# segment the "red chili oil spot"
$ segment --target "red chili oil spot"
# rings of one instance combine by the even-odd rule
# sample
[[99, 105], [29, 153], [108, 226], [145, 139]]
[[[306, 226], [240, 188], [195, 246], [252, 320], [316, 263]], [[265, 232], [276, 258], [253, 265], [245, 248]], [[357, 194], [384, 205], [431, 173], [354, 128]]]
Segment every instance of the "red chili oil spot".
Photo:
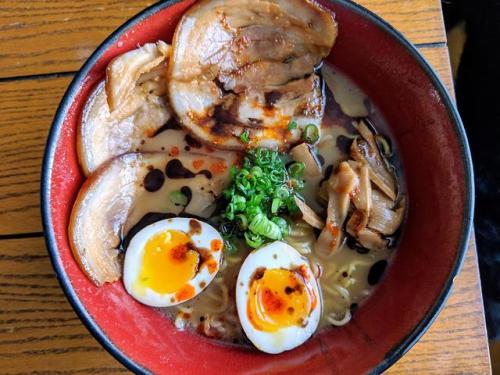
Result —
[[223, 245], [222, 241], [218, 239], [215, 239], [211, 241], [211, 250], [214, 251], [218, 251], [222, 250], [223, 246]]
[[176, 299], [179, 301], [183, 301], [189, 299], [193, 297], [195, 293], [195, 291], [194, 287], [189, 284], [185, 284], [175, 295]]

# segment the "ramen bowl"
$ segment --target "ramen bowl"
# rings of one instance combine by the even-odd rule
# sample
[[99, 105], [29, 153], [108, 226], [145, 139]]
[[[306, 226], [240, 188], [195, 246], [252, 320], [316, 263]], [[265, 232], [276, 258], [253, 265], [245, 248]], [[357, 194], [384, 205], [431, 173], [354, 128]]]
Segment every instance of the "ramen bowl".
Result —
[[354, 3], [337, 0], [324, 0], [319, 2], [334, 12], [339, 26], [339, 37], [327, 60], [359, 85], [381, 111], [397, 144], [404, 173], [409, 205], [405, 227], [397, 250], [383, 280], [368, 300], [359, 307], [348, 325], [322, 330], [300, 347], [278, 355], [271, 355], [239, 347], [220, 344], [187, 331], [178, 331], [171, 322], [156, 310], [140, 304], [127, 294], [121, 281], [98, 288], [85, 276], [72, 256], [67, 231], [72, 206], [84, 178], [78, 164], [76, 145], [77, 126], [86, 99], [97, 82], [103, 78], [107, 64], [115, 57], [140, 45], [160, 39], [170, 42], [178, 22], [193, 0], [181, 1], [163, 1], [145, 10], [127, 22], [111, 35], [93, 54], [74, 78], [62, 100], [55, 117], [47, 144], [42, 177], [42, 212], [47, 244], [54, 268], [67, 297], [82, 321], [101, 344], [130, 370], [139, 373], [216, 374], [231, 368], [232, 373], [331, 373], [354, 374], [370, 372], [379, 373], [398, 360], [421, 336], [431, 324], [443, 306], [462, 263], [470, 234], [473, 205], [472, 167], [467, 142], [461, 122], [454, 105], [441, 81], [419, 52], [399, 33], [378, 17]]

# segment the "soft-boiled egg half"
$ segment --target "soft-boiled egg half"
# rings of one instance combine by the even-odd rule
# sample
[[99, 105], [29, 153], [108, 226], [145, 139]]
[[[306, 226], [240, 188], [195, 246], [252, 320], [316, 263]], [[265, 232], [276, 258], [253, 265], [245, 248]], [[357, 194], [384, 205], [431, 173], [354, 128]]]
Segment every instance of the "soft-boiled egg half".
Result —
[[223, 241], [219, 233], [210, 225], [195, 219], [185, 218], [171, 218], [154, 223], [144, 228], [133, 237], [126, 252], [124, 266], [124, 284], [128, 293], [141, 302], [147, 305], [157, 307], [163, 307], [175, 305], [193, 298], [206, 288], [216, 275], [219, 269], [223, 245]]
[[260, 350], [268, 353], [275, 354], [295, 348], [305, 342], [317, 329], [321, 314], [322, 303], [317, 282], [311, 270], [308, 260], [300, 255], [295, 249], [283, 242], [277, 241], [250, 253], [243, 263], [239, 273], [236, 289], [236, 300], [238, 313], [241, 324], [249, 340]]

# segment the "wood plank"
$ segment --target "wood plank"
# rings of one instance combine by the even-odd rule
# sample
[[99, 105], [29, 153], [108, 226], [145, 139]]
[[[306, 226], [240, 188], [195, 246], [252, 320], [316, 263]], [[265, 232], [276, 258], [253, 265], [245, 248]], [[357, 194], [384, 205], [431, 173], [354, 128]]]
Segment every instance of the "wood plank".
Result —
[[126, 372], [124, 368], [106, 352], [102, 348], [82, 324], [66, 299], [58, 283], [48, 257], [43, 238], [1, 240], [0, 245], [0, 365], [2, 374], [26, 374], [32, 372], [57, 374], [61, 373], [74, 374], [82, 373], [107, 374], [116, 374]]
[[78, 70], [84, 61], [109, 34], [126, 20], [154, 2], [150, 0], [98, 0], [76, 1], [67, 0], [47, 1], [32, 1], [0, 0], [0, 58], [0, 77], [9, 77]]
[[[26, 1], [0, 0], [0, 65], [0, 78], [60, 72], [76, 71], [99, 44], [118, 26], [154, 1], [148, 0], [93, 0], [82, 2], [66, 0], [48, 1]], [[440, 0], [358, 0], [359, 3], [376, 12], [394, 26], [399, 29], [414, 43], [437, 43], [446, 41], [442, 23]]]
[[65, 77], [0, 83], [0, 161], [0, 226], [0, 234], [12, 234], [41, 231], [39, 190], [40, 184], [40, 171], [46, 139], [57, 106], [64, 92], [70, 81], [70, 77]]
[[438, 75], [451, 95], [454, 100], [454, 96], [455, 97], [453, 80], [448, 50], [445, 46], [434, 46], [430, 47], [422, 47], [418, 49]]
[[446, 43], [446, 36], [444, 26], [440, 0], [354, 0], [381, 17], [408, 38], [413, 44]]

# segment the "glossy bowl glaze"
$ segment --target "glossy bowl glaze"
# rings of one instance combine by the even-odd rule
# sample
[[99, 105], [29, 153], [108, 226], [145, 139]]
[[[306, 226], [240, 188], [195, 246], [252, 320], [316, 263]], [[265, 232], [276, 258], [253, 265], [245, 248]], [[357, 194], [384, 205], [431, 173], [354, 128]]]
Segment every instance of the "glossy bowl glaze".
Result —
[[78, 164], [75, 143], [77, 125], [84, 103], [92, 88], [104, 76], [105, 68], [112, 58], [145, 43], [160, 39], [171, 41], [176, 24], [193, 0], [160, 2], [130, 20], [110, 36], [88, 60], [70, 85], [57, 111], [47, 144], [42, 180], [42, 210], [47, 243], [53, 265], [66, 295], [83, 322], [104, 347], [130, 369], [136, 372], [189, 374], [214, 374], [224, 372], [252, 374], [269, 373], [325, 373], [356, 374], [369, 372], [380, 373], [403, 355], [419, 338], [437, 315], [444, 303], [463, 260], [470, 232], [473, 201], [472, 169], [468, 147], [459, 116], [442, 83], [415, 48], [396, 31], [378, 17], [353, 3], [337, 0], [322, 0], [322, 4], [335, 12], [339, 27], [339, 37], [328, 60], [346, 73], [366, 91], [384, 115], [398, 144], [405, 173], [409, 199], [408, 219], [399, 248], [383, 281], [366, 303], [360, 307], [349, 324], [321, 332], [297, 349], [274, 356], [235, 347], [223, 346], [188, 332], [178, 332], [171, 323], [155, 310], [140, 304], [127, 295], [120, 281], [97, 289], [82, 273], [72, 256], [68, 242], [67, 229], [72, 204], [83, 180]]

